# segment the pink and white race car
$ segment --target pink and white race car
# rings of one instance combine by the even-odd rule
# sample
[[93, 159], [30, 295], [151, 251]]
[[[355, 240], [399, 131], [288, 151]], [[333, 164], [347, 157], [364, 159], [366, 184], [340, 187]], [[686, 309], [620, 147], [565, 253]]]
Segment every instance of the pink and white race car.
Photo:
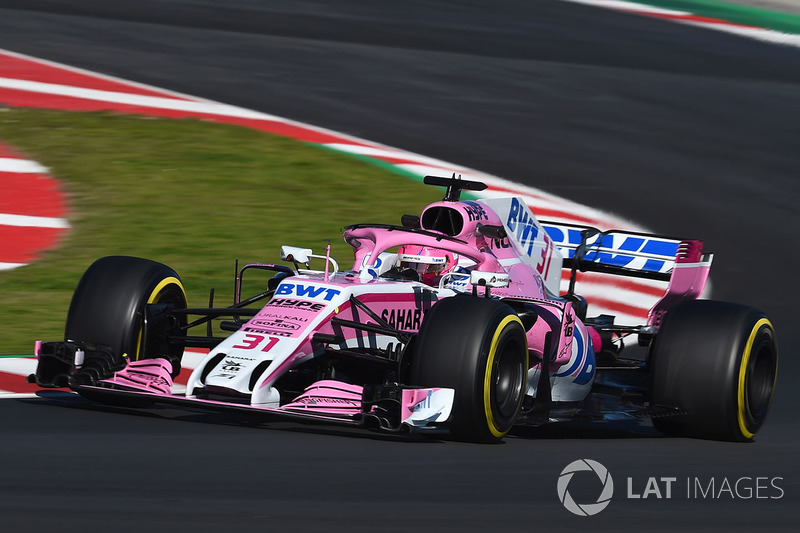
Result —
[[[29, 379], [44, 387], [69, 387], [89, 399], [112, 404], [143, 407], [158, 402], [262, 414], [269, 417], [357, 426], [379, 431], [448, 434], [453, 438], [483, 442], [500, 440], [516, 425], [538, 425], [554, 421], [648, 417], [666, 434], [739, 441], [751, 440], [767, 416], [777, 371], [777, 352], [774, 329], [764, 314], [750, 307], [700, 299], [713, 258], [702, 251], [702, 242], [539, 221], [519, 197], [461, 200], [461, 190], [484, 190], [482, 182], [428, 176], [424, 183], [448, 188], [444, 200], [425, 207], [420, 216], [404, 215], [401, 225], [359, 224], [346, 227], [343, 239], [354, 248], [353, 267], [342, 271], [330, 255], [284, 245], [281, 258], [294, 266], [260, 263], [236, 267], [233, 305], [227, 306], [206, 308], [189, 308], [179, 276], [168, 266], [141, 258], [114, 256], [99, 259], [87, 269], [75, 291], [67, 317], [64, 342], [36, 342], [37, 370]], [[590, 304], [576, 292], [576, 273], [587, 270], [664, 280], [669, 285], [644, 324], [620, 325], [610, 316], [589, 317]], [[184, 393], [173, 392], [173, 378], [179, 374], [185, 348], [208, 348], [208, 355], [191, 373]], [[266, 274], [266, 290], [249, 298], [241, 297], [244, 274]], [[563, 268], [570, 273], [569, 289], [559, 294]], [[622, 338], [639, 340], [622, 352]], [[311, 260], [323, 267], [312, 271]], [[229, 335], [214, 334], [215, 326]], [[205, 335], [190, 335], [199, 328]]]

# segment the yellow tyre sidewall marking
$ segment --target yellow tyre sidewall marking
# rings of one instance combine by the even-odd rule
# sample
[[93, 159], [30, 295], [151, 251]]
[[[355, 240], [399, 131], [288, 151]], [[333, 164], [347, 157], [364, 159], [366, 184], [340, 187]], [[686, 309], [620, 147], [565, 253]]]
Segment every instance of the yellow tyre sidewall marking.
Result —
[[[185, 301], [187, 301], [185, 290], [179, 279], [172, 277], [167, 277], [161, 280], [152, 291], [147, 301], [147, 304], [151, 304], [156, 302], [160, 294], [165, 288], [171, 284], [177, 285], [180, 289], [183, 295]], [[140, 357], [142, 349], [143, 325], [139, 330], [138, 338], [135, 356], [133, 360], [138, 361]]]
[[[496, 329], [491, 343], [486, 365], [484, 381], [484, 407], [488, 428], [493, 435], [498, 438], [501, 438], [508, 432], [499, 430], [496, 425], [491, 406], [492, 372], [494, 362], [501, 335], [507, 325], [512, 322], [517, 322], [524, 331], [524, 327], [518, 316], [514, 315], [509, 315], [502, 320]], [[525, 349], [527, 354], [527, 339], [525, 336]]]
[[[742, 435], [747, 439], [752, 439], [755, 434], [749, 430], [747, 423], [746, 410], [747, 412], [745, 385], [747, 369], [756, 337], [763, 326], [767, 326], [770, 330], [774, 330], [771, 323], [767, 318], [762, 318], [753, 326], [745, 347], [739, 369], [737, 398], [738, 408], [737, 412], [739, 428]], [[774, 391], [774, 381], [773, 383], [773, 393]]]

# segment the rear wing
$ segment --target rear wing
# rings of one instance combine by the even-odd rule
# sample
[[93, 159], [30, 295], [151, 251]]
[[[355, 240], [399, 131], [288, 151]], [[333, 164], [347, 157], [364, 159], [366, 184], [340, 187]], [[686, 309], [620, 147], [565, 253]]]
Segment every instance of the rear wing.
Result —
[[644, 233], [621, 230], [601, 231], [594, 227], [558, 222], [542, 221], [541, 224], [564, 257], [563, 268], [590, 271], [665, 281], [669, 281], [677, 263], [702, 263], [710, 265], [713, 254], [704, 254], [702, 250], [703, 241], [681, 239]]
[[563, 266], [571, 270], [568, 295], [573, 297], [577, 271], [591, 271], [610, 274], [645, 278], [669, 282], [665, 293], [653, 306], [648, 313], [647, 326], [653, 330], [658, 328], [667, 311], [679, 302], [700, 297], [706, 285], [713, 255], [703, 253], [703, 242], [698, 240], [685, 240], [644, 233], [617, 230], [603, 231], [590, 227], [563, 223], [541, 222], [543, 227], [564, 257]]

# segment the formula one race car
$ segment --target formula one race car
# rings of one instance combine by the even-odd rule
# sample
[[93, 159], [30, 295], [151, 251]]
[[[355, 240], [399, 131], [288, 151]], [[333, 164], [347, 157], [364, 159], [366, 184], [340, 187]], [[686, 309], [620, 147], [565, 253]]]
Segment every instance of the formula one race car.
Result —
[[[343, 239], [355, 249], [353, 268], [342, 271], [330, 254], [315, 255], [312, 250], [283, 246], [281, 258], [295, 266], [259, 263], [236, 268], [233, 304], [219, 307], [200, 308], [188, 307], [180, 277], [166, 265], [135, 257], [104, 257], [90, 266], [78, 284], [66, 319], [65, 342], [36, 342], [37, 370], [29, 379], [44, 387], [68, 387], [90, 399], [112, 404], [143, 407], [156, 402], [256, 413], [278, 418], [358, 426], [385, 432], [448, 433], [452, 438], [483, 442], [499, 441], [516, 425], [538, 425], [552, 421], [651, 417], [656, 428], [668, 434], [737, 441], [751, 440], [767, 416], [777, 371], [777, 351], [773, 327], [763, 313], [742, 305], [697, 299], [706, 284], [712, 256], [702, 252], [702, 242], [539, 221], [520, 197], [461, 200], [461, 190], [484, 190], [480, 182], [428, 176], [424, 183], [448, 188], [444, 200], [425, 207], [420, 216], [404, 215], [401, 225], [357, 224], [346, 227]], [[611, 316], [588, 317], [588, 303], [574, 290], [578, 270], [665, 280], [669, 285], [644, 324], [618, 325]], [[190, 375], [185, 393], [173, 392], [173, 379], [180, 372], [182, 355], [187, 347], [208, 348], [208, 354]], [[265, 272], [264, 292], [242, 298], [244, 275]], [[618, 338], [637, 335], [642, 357], [623, 357]], [[570, 276], [569, 290], [559, 296], [562, 267]], [[214, 335], [212, 323], [230, 335]], [[310, 270], [311, 259], [325, 267]], [[200, 326], [206, 335], [189, 335]]]

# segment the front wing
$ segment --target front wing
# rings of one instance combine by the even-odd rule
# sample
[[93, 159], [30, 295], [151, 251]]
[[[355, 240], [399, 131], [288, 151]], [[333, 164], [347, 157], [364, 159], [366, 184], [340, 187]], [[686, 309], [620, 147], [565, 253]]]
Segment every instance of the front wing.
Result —
[[361, 386], [330, 380], [323, 380], [312, 384], [290, 402], [280, 406], [256, 405], [225, 397], [201, 398], [172, 393], [172, 365], [167, 359], [158, 358], [135, 361], [126, 360], [124, 368], [114, 373], [111, 378], [95, 380], [78, 379], [84, 356], [76, 351], [72, 372], [73, 379], [68, 379], [66, 385], [83, 396], [106, 403], [124, 405], [169, 404], [220, 411], [258, 414], [270, 418], [361, 427], [391, 432], [418, 432], [433, 433], [442, 431], [442, 424], [447, 421], [452, 410], [455, 390], [447, 388], [416, 388], [397, 385]]

